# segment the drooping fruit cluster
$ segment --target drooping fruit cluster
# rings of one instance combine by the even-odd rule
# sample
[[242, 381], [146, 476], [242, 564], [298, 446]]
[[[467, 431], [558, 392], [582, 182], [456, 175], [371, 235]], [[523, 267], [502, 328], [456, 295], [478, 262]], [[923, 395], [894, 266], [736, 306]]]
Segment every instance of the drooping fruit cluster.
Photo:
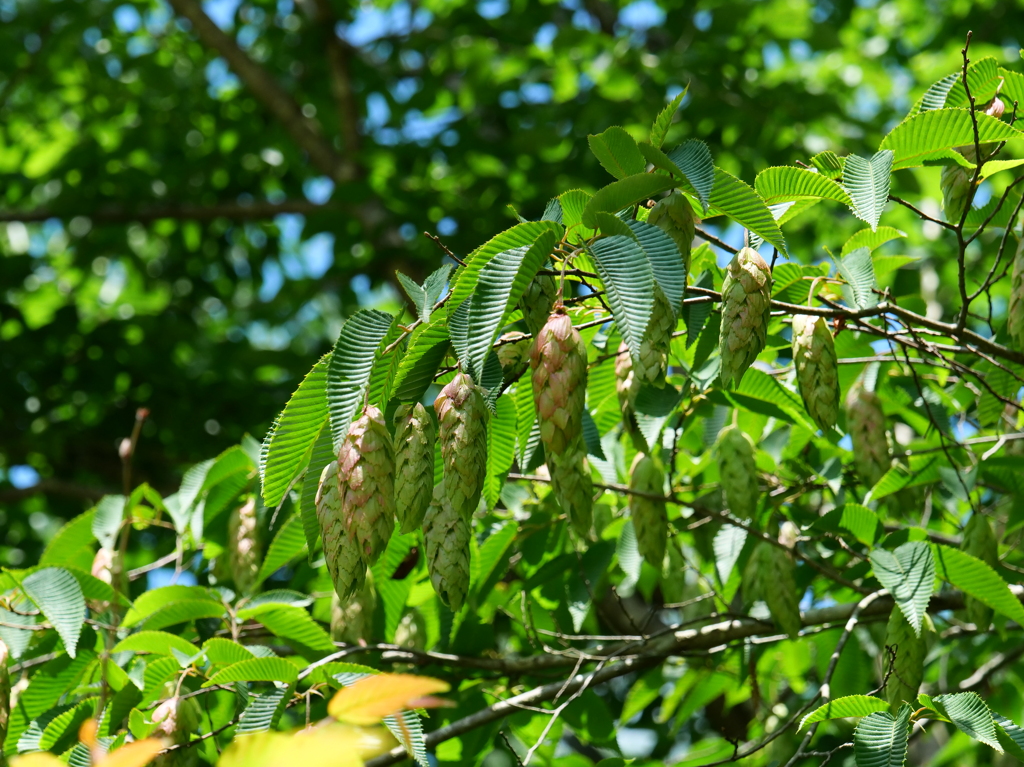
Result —
[[380, 410], [375, 406], [367, 405], [358, 419], [352, 423], [338, 453], [337, 474], [343, 521], [347, 533], [358, 541], [362, 555], [367, 564], [373, 564], [385, 549], [393, 531], [395, 518], [395, 502], [394, 483], [395, 461], [392, 442]]
[[368, 570], [356, 539], [348, 535], [343, 524], [342, 502], [337, 479], [337, 461], [333, 461], [322, 470], [315, 502], [325, 559], [336, 593], [342, 601], [348, 601], [363, 585]]
[[674, 240], [683, 258], [687, 273], [689, 272], [691, 248], [695, 233], [695, 226], [698, 220], [689, 201], [682, 194], [674, 193], [659, 200], [648, 216], [648, 222], [659, 227]]
[[527, 286], [520, 303], [523, 314], [524, 321], [530, 334], [534, 337], [547, 320], [557, 298], [557, 283], [555, 277], [550, 275], [537, 274]]
[[837, 357], [833, 338], [823, 318], [800, 314], [792, 318], [792, 350], [798, 388], [808, 412], [817, 425], [824, 431], [828, 431], [837, 424], [840, 398]]
[[769, 266], [757, 252], [750, 248], [743, 248], [734, 256], [727, 269], [722, 288], [721, 326], [720, 331], [721, 379], [725, 386], [738, 385], [746, 371], [765, 347], [770, 311], [772, 280]]
[[750, 520], [755, 514], [759, 498], [759, 492], [754, 445], [750, 438], [736, 426], [728, 426], [720, 432], [716, 447], [719, 464], [720, 482], [728, 510], [737, 517]]
[[592, 524], [592, 481], [582, 434], [582, 421], [585, 402], [587, 366], [586, 347], [563, 307], [558, 305], [537, 334], [530, 352], [534, 401], [539, 423], [540, 433], [552, 479], [553, 490], [562, 508], [566, 510], [575, 529], [582, 535], [588, 535]]
[[[964, 529], [960, 548], [966, 553], [984, 562], [994, 569], [998, 563], [998, 543], [990, 522], [987, 516], [974, 512]], [[965, 604], [968, 620], [976, 625], [979, 630], [986, 630], [992, 621], [993, 610], [984, 603], [968, 594], [965, 598]]]
[[1022, 238], [1017, 247], [1012, 267], [1012, 274], [1010, 290], [1010, 296], [1007, 314], [1007, 330], [1019, 350], [1024, 350], [1024, 238]]
[[237, 590], [244, 594], [250, 593], [257, 579], [262, 559], [262, 548], [257, 520], [255, 499], [251, 498], [245, 503], [231, 512], [228, 528], [228, 560], [231, 577]]
[[470, 518], [455, 509], [446, 490], [446, 480], [436, 485], [431, 504], [424, 518], [424, 535], [427, 565], [435, 592], [453, 611], [458, 611], [464, 603], [468, 590], [470, 576], [469, 557]]
[[879, 397], [873, 392], [867, 390], [859, 380], [851, 388], [846, 400], [846, 426], [851, 438], [855, 466], [862, 481], [869, 487], [873, 487], [889, 469], [891, 465], [890, 449], [885, 426], [885, 418]]
[[486, 474], [487, 446], [486, 426], [488, 415], [483, 390], [474, 384], [467, 374], [459, 372], [441, 391], [433, 403], [438, 419], [445, 485], [448, 499], [453, 509], [468, 521], [476, 510], [481, 496]]
[[[155, 708], [150, 717], [150, 721], [157, 725], [153, 732], [153, 736], [165, 738], [175, 745], [182, 745], [189, 741], [193, 732], [197, 730], [201, 724], [202, 712], [196, 699], [184, 697], [176, 693], [174, 685], [170, 683], [164, 687], [165, 694], [170, 696]], [[154, 767], [190, 767], [198, 763], [198, 758], [193, 749], [177, 749], [160, 755], [153, 763]]]
[[402, 404], [396, 411], [394, 440], [395, 450], [395, 505], [402, 533], [406, 534], [420, 528], [426, 510], [430, 503], [433, 491], [435, 427], [434, 422], [422, 404]]
[[[940, 179], [940, 188], [942, 196], [942, 207], [947, 221], [951, 223], [959, 223], [967, 204], [974, 172], [957, 164], [953, 164], [942, 167]], [[956, 150], [970, 162], [974, 163], [976, 159], [975, 146], [963, 146]]]
[[655, 287], [653, 308], [649, 322], [636, 354], [633, 367], [634, 375], [641, 384], [650, 383], [660, 387], [664, 385], [667, 371], [672, 335], [676, 326], [676, 315], [666, 296], [660, 287]]
[[802, 625], [799, 609], [799, 600], [795, 580], [795, 566], [790, 553], [763, 540], [755, 544], [742, 576], [743, 595], [746, 602], [765, 601], [775, 622], [790, 638], [797, 638]]
[[350, 601], [343, 601], [335, 593], [332, 598], [331, 607], [330, 634], [333, 641], [354, 644], [367, 641], [372, 637], [374, 616], [377, 598], [371, 571], [367, 571], [367, 577], [361, 587]]
[[665, 501], [652, 496], [664, 496], [665, 473], [654, 457], [638, 453], [631, 467], [629, 488], [631, 493], [629, 501], [629, 506], [639, 552], [654, 568], [660, 570], [664, 559], [668, 535], [668, 521]]
[[[902, 703], [907, 702], [916, 705], [917, 696], [923, 679], [924, 663], [927, 652], [926, 633], [930, 628], [930, 618], [926, 615], [922, 624], [921, 636], [917, 635], [899, 608], [894, 605], [886, 629], [885, 646], [893, 648], [895, 655], [892, 670], [885, 687], [886, 698], [892, 711], [896, 711]], [[884, 661], [888, 664], [888, 656]]]

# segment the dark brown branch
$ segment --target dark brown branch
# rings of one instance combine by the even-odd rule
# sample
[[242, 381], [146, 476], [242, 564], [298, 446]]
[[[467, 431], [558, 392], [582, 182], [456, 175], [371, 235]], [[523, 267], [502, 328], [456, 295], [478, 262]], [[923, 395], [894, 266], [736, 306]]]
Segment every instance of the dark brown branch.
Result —
[[31, 487], [0, 491], [0, 503], [14, 503], [28, 497], [39, 494], [58, 495], [90, 501], [98, 500], [105, 495], [118, 492], [113, 490], [109, 491], [58, 479], [44, 479]]
[[299, 105], [267, 71], [243, 51], [234, 39], [219, 28], [205, 12], [197, 0], [170, 0], [170, 4], [176, 13], [188, 19], [198, 39], [206, 46], [224, 58], [232, 70], [245, 84], [253, 94], [282, 125], [299, 147], [308, 153], [311, 163], [322, 173], [342, 182], [354, 179], [354, 165], [352, 161], [337, 154], [316, 123], [303, 115]]

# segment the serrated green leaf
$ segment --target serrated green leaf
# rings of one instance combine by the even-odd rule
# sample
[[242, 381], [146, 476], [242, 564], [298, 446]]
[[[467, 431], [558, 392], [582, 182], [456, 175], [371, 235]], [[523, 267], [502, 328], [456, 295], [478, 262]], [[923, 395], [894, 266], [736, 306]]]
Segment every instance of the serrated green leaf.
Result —
[[39, 750], [46, 751], [54, 748], [67, 736], [77, 735], [79, 726], [92, 716], [95, 710], [95, 701], [90, 700], [79, 703], [72, 708], [56, 716], [46, 725], [38, 744]]
[[820, 173], [830, 179], [835, 180], [842, 178], [843, 168], [843, 161], [833, 151], [827, 150], [816, 155], [811, 158], [811, 162]]
[[75, 658], [78, 644], [86, 612], [85, 599], [77, 579], [66, 568], [48, 567], [31, 573], [22, 580], [21, 585], [25, 593], [40, 610], [57, 631], [69, 656]]
[[617, 179], [622, 179], [628, 176], [643, 173], [646, 167], [646, 163], [633, 137], [621, 127], [615, 126], [609, 128], [600, 134], [588, 136], [588, 142], [593, 153], [603, 167]]
[[1016, 723], [997, 713], [993, 713], [993, 718], [996, 724], [997, 739], [1004, 750], [1020, 761], [1024, 761], [1024, 728], [1020, 727]]
[[284, 522], [278, 530], [271, 544], [261, 565], [256, 584], [259, 585], [279, 569], [304, 553], [307, 549], [307, 543], [301, 514], [292, 514]]
[[[971, 62], [968, 68], [967, 76], [972, 96], [979, 107], [992, 99], [996, 94], [1002, 84], [997, 59], [990, 57], [984, 57]], [[971, 105], [961, 76], [956, 79], [945, 100], [944, 106], [948, 108], [967, 108]]]
[[686, 95], [688, 91], [689, 85], [669, 102], [658, 115], [652, 125], [650, 133], [650, 144], [656, 147], [660, 148], [663, 144], [672, 121], [675, 114]]
[[912, 710], [909, 705], [903, 704], [895, 717], [887, 711], [873, 712], [860, 721], [854, 733], [854, 751], [857, 767], [902, 767], [906, 763], [909, 735], [909, 727]]
[[242, 735], [266, 731], [275, 727], [294, 689], [290, 685], [273, 689], [253, 696], [249, 704], [242, 713], [235, 729], [235, 735]]
[[609, 184], [598, 191], [588, 202], [582, 216], [582, 224], [593, 229], [598, 226], [596, 215], [599, 212], [615, 213], [650, 198], [659, 193], [675, 188], [677, 184], [676, 180], [657, 174], [640, 173]]
[[1020, 625], [1024, 625], [1024, 607], [1009, 589], [1005, 581], [985, 562], [957, 549], [942, 545], [933, 544], [933, 553], [939, 576], [953, 586], [981, 602]]
[[126, 498], [122, 495], [107, 495], [99, 500], [93, 510], [92, 533], [104, 548], [113, 549], [125, 514]]
[[94, 537], [92, 530], [93, 511], [88, 511], [73, 518], [63, 525], [48, 542], [39, 560], [40, 565], [69, 566], [89, 570], [94, 557]]
[[875, 229], [862, 229], [852, 236], [843, 246], [840, 256], [844, 257], [856, 249], [865, 247], [872, 251], [884, 244], [895, 239], [906, 237], [906, 233], [892, 227], [880, 226]]
[[990, 746], [1000, 753], [1004, 752], [997, 736], [996, 725], [992, 715], [984, 701], [975, 692], [962, 692], [936, 696], [932, 699], [937, 711], [945, 716], [962, 732], [972, 738]]
[[653, 307], [654, 275], [645, 254], [637, 241], [621, 236], [602, 238], [591, 245], [590, 251], [607, 294], [608, 302], [619, 331], [633, 355], [638, 354], [643, 335], [648, 325]]
[[778, 249], [783, 253], [787, 252], [784, 238], [772, 213], [757, 193], [743, 181], [716, 166], [714, 186], [711, 192], [708, 215], [724, 214]]
[[672, 238], [657, 226], [639, 221], [628, 221], [628, 226], [637, 240], [650, 265], [654, 279], [661, 288], [677, 316], [681, 314], [686, 286], [687, 275], [684, 261], [678, 247]]
[[125, 628], [143, 624], [147, 630], [156, 630], [177, 623], [204, 617], [221, 617], [226, 613], [223, 604], [213, 598], [205, 588], [194, 586], [171, 585], [147, 591], [138, 597], [126, 615], [122, 624]]
[[392, 386], [394, 398], [403, 402], [418, 401], [432, 382], [439, 367], [450, 347], [450, 338], [445, 316], [439, 313], [432, 318], [430, 325], [422, 325], [412, 332], [405, 354], [397, 370]]
[[529, 246], [522, 246], [497, 253], [481, 267], [473, 294], [467, 299], [466, 336], [465, 352], [459, 354], [463, 369], [478, 383], [482, 385], [485, 361], [502, 326], [504, 318], [515, 308], [529, 284], [548, 258], [557, 240], [555, 231], [546, 228]]
[[202, 688], [238, 681], [242, 682], [261, 681], [278, 681], [294, 685], [298, 675], [298, 670], [294, 664], [282, 658], [253, 658], [235, 663], [220, 671], [203, 683]]
[[961, 72], [955, 72], [944, 77], [931, 85], [913, 107], [907, 117], [912, 117], [921, 112], [945, 108], [948, 94], [958, 82], [961, 76]]
[[237, 642], [221, 637], [214, 637], [206, 641], [203, 645], [203, 650], [208, 660], [215, 665], [231, 665], [238, 662], [254, 658], [254, 654], [249, 650]]
[[176, 649], [190, 656], [198, 652], [198, 648], [180, 636], [171, 633], [160, 631], [141, 631], [125, 638], [115, 645], [110, 652], [115, 653], [128, 651], [150, 653], [159, 655], [172, 656], [172, 649]]
[[714, 166], [712, 155], [706, 144], [698, 139], [690, 139], [666, 154], [684, 176], [689, 183], [698, 199], [705, 213], [713, 202], [712, 196], [719, 182], [719, 169]]
[[808, 198], [833, 200], [852, 207], [853, 202], [845, 189], [826, 175], [801, 168], [789, 166], [769, 167], [758, 174], [755, 180], [755, 190], [768, 205], [799, 200]]
[[315, 552], [320, 533], [319, 523], [316, 513], [315, 500], [321, 474], [325, 466], [334, 459], [333, 441], [329, 419], [325, 416], [313, 445], [308, 465], [300, 486], [299, 514], [309, 557]]
[[860, 247], [850, 252], [836, 262], [837, 270], [849, 286], [855, 306], [859, 309], [864, 309], [878, 304], [878, 295], [874, 292], [877, 287], [877, 282], [870, 250], [866, 247]]
[[332, 652], [335, 648], [328, 633], [315, 621], [304, 608], [280, 603], [264, 603], [258, 605], [248, 606], [238, 611], [238, 618], [243, 620], [253, 618], [259, 621], [274, 635], [297, 644], [304, 648], [325, 653]]
[[884, 700], [872, 696], [862, 695], [853, 695], [835, 699], [821, 706], [805, 716], [801, 721], [798, 732], [807, 726], [819, 722], [834, 719], [865, 716], [874, 712], [881, 712], [889, 710], [889, 704]]
[[[327, 408], [330, 418], [332, 438], [335, 452], [339, 449], [357, 412], [361, 408], [374, 364], [378, 357], [379, 347], [395, 320], [392, 316], [382, 311], [365, 309], [359, 311], [346, 321], [340, 332], [327, 368], [326, 389]], [[316, 432], [310, 427], [309, 442], [316, 438]]]
[[893, 553], [879, 548], [869, 553], [875, 576], [890, 593], [917, 636], [921, 636], [922, 622], [933, 592], [935, 575], [935, 562], [928, 544], [920, 541], [912, 541], [897, 547]]
[[854, 503], [849, 503], [832, 510], [815, 522], [814, 526], [820, 529], [832, 530], [843, 529], [848, 531], [859, 541], [869, 546], [873, 544], [880, 533], [881, 523], [876, 512], [864, 506]]
[[847, 156], [844, 168], [843, 185], [851, 198], [855, 215], [869, 224], [875, 230], [888, 199], [894, 154], [891, 150], [883, 148], [869, 160], [855, 155]]
[[326, 385], [330, 355], [324, 355], [305, 377], [276, 420], [265, 438], [260, 471], [265, 506], [274, 507], [280, 504], [288, 487], [303, 464], [307, 453], [317, 438], [321, 427], [327, 417]]
[[[893, 170], [915, 167], [937, 160], [949, 159], [953, 148], [974, 143], [974, 132], [970, 112], [965, 109], [949, 109], [943, 108], [919, 113], [896, 126], [882, 141], [880, 149], [893, 150]], [[1024, 136], [1020, 130], [998, 119], [976, 112], [980, 140], [984, 143], [1008, 140]]]
[[512, 465], [514, 459], [517, 430], [517, 417], [516, 406], [511, 396], [503, 395], [495, 401], [495, 415], [490, 418], [487, 428], [487, 451], [486, 474], [484, 485], [484, 495], [489, 509], [493, 509], [498, 500], [505, 481], [505, 477]]
[[502, 524], [500, 528], [491, 532], [481, 546], [478, 559], [479, 566], [476, 575], [476, 580], [470, 584], [471, 590], [479, 596], [485, 596], [482, 591], [496, 573], [496, 568], [510, 545], [515, 538], [518, 527], [514, 521], [509, 521]]

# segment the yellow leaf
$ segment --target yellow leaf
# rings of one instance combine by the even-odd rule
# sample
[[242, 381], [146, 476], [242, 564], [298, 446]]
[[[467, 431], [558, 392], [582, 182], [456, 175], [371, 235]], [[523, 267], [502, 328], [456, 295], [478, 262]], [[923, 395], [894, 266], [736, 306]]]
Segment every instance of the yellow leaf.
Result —
[[21, 756], [13, 757], [10, 762], [11, 767], [66, 767], [66, 765], [57, 757], [52, 754], [44, 752], [37, 752]]
[[390, 735], [381, 730], [365, 730], [329, 723], [308, 730], [290, 734], [267, 732], [238, 736], [224, 752], [217, 767], [294, 767], [298, 766], [333, 767], [362, 767], [364, 759], [387, 751], [395, 742]]
[[439, 705], [438, 700], [420, 700], [434, 693], [447, 692], [450, 686], [442, 681], [430, 678], [401, 674], [381, 674], [363, 678], [352, 685], [340, 690], [333, 698], [328, 707], [329, 714], [339, 721], [356, 725], [370, 725], [379, 722], [382, 718], [410, 708]]
[[114, 751], [110, 752], [99, 761], [96, 767], [142, 767], [152, 761], [165, 746], [161, 740], [153, 738], [142, 739], [123, 746]]

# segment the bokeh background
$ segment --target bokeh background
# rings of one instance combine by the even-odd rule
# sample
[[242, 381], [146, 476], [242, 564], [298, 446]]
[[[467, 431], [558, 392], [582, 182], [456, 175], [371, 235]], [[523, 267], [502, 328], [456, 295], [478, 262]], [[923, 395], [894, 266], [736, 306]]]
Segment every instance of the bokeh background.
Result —
[[[596, 189], [610, 180], [587, 149], [586, 136], [618, 123], [641, 136], [668, 100], [690, 86], [668, 144], [696, 136], [708, 142], [718, 164], [748, 181], [767, 166], [804, 160], [824, 149], [869, 155], [930, 82], [957, 69], [965, 34], [974, 31], [973, 53], [1019, 69], [1024, 30], [1024, 3], [957, 0], [699, 2], [579, 0], [424, 0], [356, 4], [339, 0], [0, 0], [0, 565], [34, 562], [40, 542], [63, 520], [121, 485], [119, 448], [141, 406], [151, 411], [140, 435], [133, 471], [166, 495], [175, 490], [185, 468], [250, 435], [259, 440], [302, 376], [331, 345], [344, 318], [360, 306], [400, 307], [395, 269], [421, 280], [444, 256], [427, 231], [463, 255], [522, 216], [538, 217], [548, 197], [570, 188]], [[795, 257], [815, 261], [847, 234], [823, 205], [786, 230]], [[936, 212], [935, 189], [924, 189], [936, 168], [904, 178], [900, 192]], [[942, 301], [942, 255], [911, 241], [923, 254], [933, 300]]]

